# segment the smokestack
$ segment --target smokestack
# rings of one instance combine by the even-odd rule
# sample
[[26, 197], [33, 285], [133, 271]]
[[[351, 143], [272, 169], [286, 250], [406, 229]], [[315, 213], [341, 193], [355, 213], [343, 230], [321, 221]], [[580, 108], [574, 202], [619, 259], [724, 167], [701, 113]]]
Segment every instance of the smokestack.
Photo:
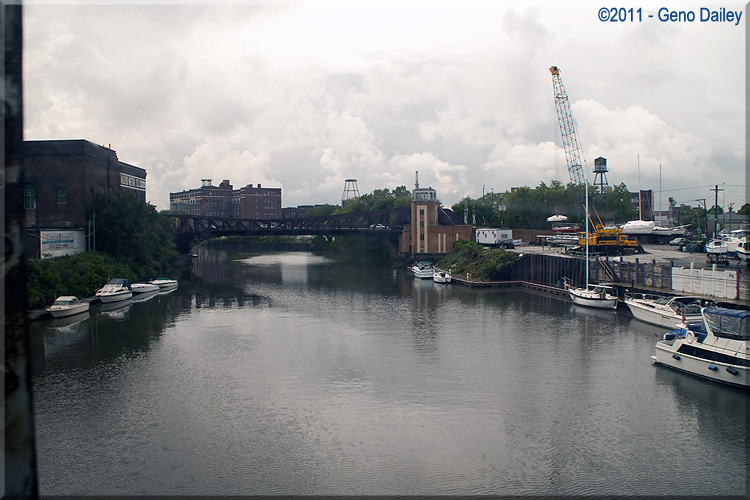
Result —
[[415, 171], [415, 188], [419, 189], [418, 176], [418, 171]]

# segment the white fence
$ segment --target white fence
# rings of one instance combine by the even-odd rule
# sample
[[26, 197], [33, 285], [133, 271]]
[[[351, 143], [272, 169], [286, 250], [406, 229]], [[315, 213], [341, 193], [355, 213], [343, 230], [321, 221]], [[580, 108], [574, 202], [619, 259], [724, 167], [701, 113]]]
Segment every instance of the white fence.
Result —
[[672, 269], [672, 289], [677, 291], [723, 298], [734, 299], [739, 299], [739, 291], [738, 270], [699, 269], [689, 268], [678, 268], [676, 267]]

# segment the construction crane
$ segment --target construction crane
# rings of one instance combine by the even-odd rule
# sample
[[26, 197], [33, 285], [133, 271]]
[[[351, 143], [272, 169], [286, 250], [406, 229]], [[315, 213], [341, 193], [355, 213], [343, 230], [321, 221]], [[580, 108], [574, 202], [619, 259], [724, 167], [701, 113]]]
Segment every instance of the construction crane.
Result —
[[581, 185], [586, 182], [582, 165], [581, 160], [580, 148], [571, 111], [568, 97], [563, 86], [560, 74], [560, 68], [553, 66], [549, 68], [552, 75], [555, 104], [557, 114], [560, 124], [561, 134], [571, 181], [575, 184]]

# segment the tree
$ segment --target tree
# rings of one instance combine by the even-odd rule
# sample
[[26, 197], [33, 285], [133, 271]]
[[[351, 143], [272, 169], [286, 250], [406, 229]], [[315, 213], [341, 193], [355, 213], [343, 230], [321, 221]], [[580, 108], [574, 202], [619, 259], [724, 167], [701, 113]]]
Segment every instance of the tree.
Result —
[[742, 214], [740, 215], [750, 216], [750, 203], [745, 203], [738, 211], [737, 213]]
[[406, 207], [411, 204], [411, 192], [404, 186], [400, 186], [391, 191], [387, 188], [374, 190], [371, 194], [365, 194], [355, 198], [346, 201], [344, 205], [336, 213], [352, 213], [393, 208]]
[[175, 227], [168, 218], [159, 214], [153, 205], [139, 201], [130, 193], [116, 192], [106, 195], [99, 193], [95, 195], [88, 212], [89, 219], [95, 219], [95, 247], [97, 251], [106, 253], [134, 266], [138, 275], [154, 276], [167, 267], [177, 255], [174, 242]]

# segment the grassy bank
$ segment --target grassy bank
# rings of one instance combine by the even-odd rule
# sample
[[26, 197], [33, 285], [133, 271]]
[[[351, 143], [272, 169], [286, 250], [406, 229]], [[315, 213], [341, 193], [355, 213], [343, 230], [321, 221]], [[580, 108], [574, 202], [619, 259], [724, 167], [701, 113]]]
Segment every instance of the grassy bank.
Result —
[[451, 270], [455, 276], [464, 276], [468, 273], [473, 280], [490, 281], [494, 279], [495, 275], [518, 259], [518, 255], [503, 249], [488, 248], [471, 241], [456, 241], [453, 247], [453, 252], [434, 264], [440, 269]]

